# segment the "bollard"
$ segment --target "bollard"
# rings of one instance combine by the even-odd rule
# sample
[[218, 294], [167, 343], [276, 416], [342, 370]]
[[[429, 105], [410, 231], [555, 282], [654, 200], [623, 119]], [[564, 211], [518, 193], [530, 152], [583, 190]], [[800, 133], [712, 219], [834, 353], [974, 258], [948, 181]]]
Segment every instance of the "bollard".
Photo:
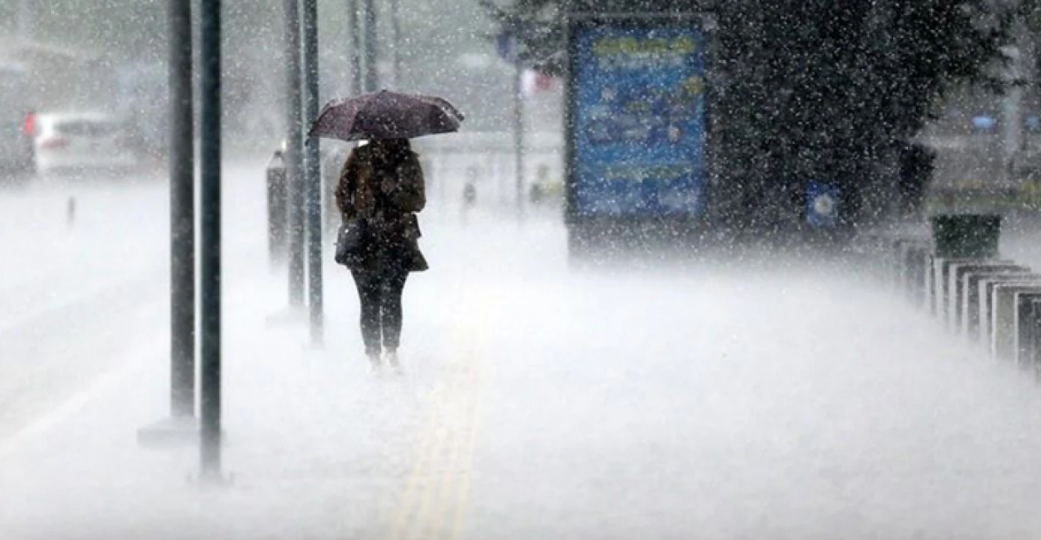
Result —
[[997, 360], [1015, 360], [1016, 352], [1016, 336], [1017, 294], [1022, 293], [1041, 293], [1041, 279], [1033, 282], [1013, 283], [1000, 283], [994, 287], [991, 312], [992, 316], [990, 348], [990, 352]]
[[969, 341], [975, 341], [980, 338], [980, 282], [985, 279], [992, 278], [1013, 277], [1019, 275], [1025, 275], [1030, 273], [1030, 268], [1013, 264], [1011, 265], [996, 264], [992, 266], [981, 265], [978, 269], [969, 271], [962, 277], [962, 287], [964, 291], [964, 297], [961, 307], [964, 333]]
[[1028, 359], [1034, 375], [1035, 381], [1041, 380], [1041, 300], [1034, 300], [1031, 304], [1030, 315], [1028, 321], [1029, 329], [1024, 337], [1027, 339], [1028, 355]]
[[969, 262], [959, 262], [951, 264], [948, 272], [949, 282], [947, 287], [949, 292], [947, 311], [946, 327], [953, 330], [957, 333], [961, 333], [964, 319], [962, 316], [963, 306], [966, 297], [964, 285], [964, 278], [968, 273], [995, 266], [1012, 266], [1012, 261], [973, 261]]
[[883, 265], [886, 278], [891, 284], [895, 291], [909, 296], [916, 287], [915, 276], [917, 272], [915, 268], [916, 260], [919, 253], [931, 251], [928, 239], [905, 236], [896, 237], [881, 235], [878, 240], [881, 244]]
[[908, 250], [908, 294], [914, 306], [921, 307], [925, 305], [926, 299], [926, 283], [927, 269], [930, 263], [930, 257], [932, 248], [926, 243], [922, 243]]
[[907, 278], [907, 259], [906, 254], [909, 248], [915, 241], [905, 237], [899, 237], [894, 239], [889, 239], [887, 243], [888, 259], [891, 261], [890, 266], [890, 278], [894, 288], [899, 292], [904, 292]]
[[979, 281], [978, 294], [979, 308], [978, 312], [979, 328], [979, 340], [990, 351], [993, 337], [994, 319], [994, 298], [996, 286], [1010, 284], [1030, 284], [1041, 282], [1041, 275], [1029, 273], [1031, 274], [1015, 274], [985, 277]]
[[934, 287], [932, 292], [933, 304], [933, 313], [941, 322], [945, 328], [948, 327], [949, 315], [949, 305], [952, 292], [950, 285], [950, 270], [953, 265], [958, 264], [965, 264], [977, 262], [977, 259], [952, 259], [937, 257], [934, 260], [933, 270], [935, 274], [933, 280]]
[[1036, 324], [1034, 306], [1041, 298], [1041, 287], [1037, 291], [1016, 293], [1014, 302], [1015, 306], [1014, 333], [1014, 341], [1013, 350], [1017, 366], [1021, 369], [1026, 369], [1033, 366], [1033, 350], [1036, 340], [1036, 335], [1034, 331]]
[[1037, 319], [1038, 312], [1036, 308], [1041, 299], [1035, 298], [1031, 300], [1023, 303], [1020, 307], [1017, 329], [1018, 343], [1018, 357], [1021, 367], [1026, 368], [1034, 368], [1036, 362]]
[[280, 149], [275, 151], [266, 171], [269, 261], [272, 268], [285, 261], [287, 257], [288, 238], [287, 195], [286, 168], [282, 150]]
[[929, 289], [926, 291], [931, 301], [929, 304], [931, 314], [935, 317], [939, 317], [941, 313], [940, 304], [942, 296], [942, 267], [944, 262], [943, 258], [939, 257], [934, 253], [932, 260], [932, 266], [928, 271], [931, 276]]
[[910, 297], [913, 294], [916, 258], [916, 253], [922, 250], [922, 246], [927, 244], [924, 240], [918, 239], [904, 239], [899, 243], [897, 265], [897, 278], [898, 288], [906, 295]]
[[934, 270], [937, 259], [934, 252], [929, 252], [926, 257], [925, 266], [923, 269], [924, 275], [923, 283], [924, 291], [923, 305], [929, 314], [936, 317], [935, 300], [935, 288], [936, 290], [935, 279], [936, 273]]

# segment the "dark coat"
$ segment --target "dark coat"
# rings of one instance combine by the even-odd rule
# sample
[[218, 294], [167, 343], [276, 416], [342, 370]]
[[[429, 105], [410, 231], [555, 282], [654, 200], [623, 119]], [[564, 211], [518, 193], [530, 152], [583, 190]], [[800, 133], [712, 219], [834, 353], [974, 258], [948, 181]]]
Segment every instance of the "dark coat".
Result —
[[409, 151], [392, 166], [377, 167], [374, 149], [369, 145], [356, 147], [344, 163], [335, 193], [336, 203], [343, 220], [361, 218], [366, 220], [374, 234], [375, 245], [368, 249], [361, 262], [349, 267], [353, 270], [364, 270], [381, 272], [396, 268], [412, 271], [423, 271], [429, 267], [417, 244], [421, 235], [416, 214], [425, 207], [425, 182], [417, 154]]

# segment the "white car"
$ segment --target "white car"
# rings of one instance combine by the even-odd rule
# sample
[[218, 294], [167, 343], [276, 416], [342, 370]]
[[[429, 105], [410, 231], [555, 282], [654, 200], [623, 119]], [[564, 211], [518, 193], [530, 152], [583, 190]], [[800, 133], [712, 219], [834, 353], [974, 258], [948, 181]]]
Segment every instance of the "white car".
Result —
[[112, 116], [104, 113], [83, 112], [79, 113], [50, 113], [37, 115], [35, 125], [35, 152], [38, 171], [42, 173], [53, 172], [78, 172], [90, 170], [108, 171], [127, 170], [137, 165], [137, 159], [122, 123]]

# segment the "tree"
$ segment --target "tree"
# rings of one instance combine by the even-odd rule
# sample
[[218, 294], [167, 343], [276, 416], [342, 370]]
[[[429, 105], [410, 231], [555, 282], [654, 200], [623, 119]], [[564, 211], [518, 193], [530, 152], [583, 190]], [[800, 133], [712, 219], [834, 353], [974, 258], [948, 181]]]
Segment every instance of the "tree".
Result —
[[[698, 7], [716, 20], [711, 60], [709, 113], [715, 119], [716, 175], [712, 189], [714, 216], [721, 222], [755, 234], [799, 226], [805, 181], [833, 182], [842, 188], [846, 222], [852, 226], [884, 218], [893, 194], [898, 192], [898, 173], [903, 150], [951, 90], [965, 83], [1000, 84], [996, 69], [1006, 60], [1001, 48], [1008, 40], [1012, 9], [989, 0], [727, 0]], [[507, 6], [479, 0], [504, 31], [514, 31], [525, 44], [529, 61], [563, 50], [562, 16], [569, 12], [675, 11], [691, 4], [664, 0], [651, 1], [515, 0]]]

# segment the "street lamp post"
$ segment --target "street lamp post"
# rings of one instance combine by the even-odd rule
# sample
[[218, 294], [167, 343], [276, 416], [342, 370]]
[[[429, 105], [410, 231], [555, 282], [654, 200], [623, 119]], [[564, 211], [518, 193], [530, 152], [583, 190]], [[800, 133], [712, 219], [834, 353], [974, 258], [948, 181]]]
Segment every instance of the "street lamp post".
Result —
[[196, 338], [195, 233], [194, 183], [195, 177], [192, 70], [192, 38], [191, 3], [180, 0], [168, 0], [169, 57], [168, 66], [169, 116], [170, 278], [170, 417], [138, 430], [138, 442], [147, 446], [163, 446], [197, 440], [199, 427], [195, 414], [196, 382], [195, 342]]
[[20, 0], [18, 4], [16, 16], [17, 24], [17, 38], [22, 44], [27, 43], [32, 39], [33, 27], [33, 8], [30, 0]]
[[289, 264], [289, 296], [291, 309], [303, 307], [304, 298], [305, 273], [304, 244], [304, 196], [302, 172], [303, 166], [302, 130], [301, 113], [302, 109], [301, 96], [300, 27], [299, 0], [283, 0], [284, 19], [286, 78], [286, 126], [287, 130], [286, 159], [288, 196], [287, 205], [288, 210]]
[[190, 418], [195, 414], [195, 248], [194, 177], [195, 170], [193, 116], [191, 8], [190, 1], [169, 0], [170, 56], [169, 86], [170, 90], [170, 153], [169, 161], [171, 220], [171, 408], [173, 417]]
[[377, 45], [377, 15], [374, 0], [363, 0], [364, 4], [364, 41], [365, 63], [365, 90], [368, 92], [374, 92], [378, 90], [379, 80], [377, 69], [378, 52]]
[[513, 120], [515, 167], [516, 210], [518, 222], [524, 221], [524, 179], [525, 175], [524, 164], [524, 110], [523, 77], [524, 69], [519, 59], [514, 59], [514, 78], [513, 99]]
[[[323, 337], [322, 229], [320, 146], [318, 138], [311, 138], [305, 145], [305, 176], [308, 270], [308, 299], [312, 344], [321, 344]], [[316, 119], [319, 113], [318, 25], [317, 21], [318, 13], [317, 0], [303, 0], [303, 24], [304, 104], [303, 117], [308, 126]]]
[[400, 49], [401, 45], [399, 8], [400, 0], [390, 0], [391, 19], [392, 31], [392, 44], [393, 66], [392, 78], [394, 86], [401, 90], [401, 53]]
[[362, 43], [360, 27], [361, 23], [358, 0], [348, 0], [348, 15], [349, 37], [350, 49], [349, 53], [350, 61], [351, 84], [350, 89], [351, 95], [357, 95], [361, 93], [363, 88], [362, 51], [361, 52]]
[[201, 0], [201, 71], [200, 75], [201, 117], [200, 145], [201, 149], [201, 210], [202, 214], [201, 257], [201, 295], [202, 303], [201, 346], [201, 437], [200, 452], [202, 479], [209, 482], [221, 480], [221, 214], [221, 27], [221, 0]]

